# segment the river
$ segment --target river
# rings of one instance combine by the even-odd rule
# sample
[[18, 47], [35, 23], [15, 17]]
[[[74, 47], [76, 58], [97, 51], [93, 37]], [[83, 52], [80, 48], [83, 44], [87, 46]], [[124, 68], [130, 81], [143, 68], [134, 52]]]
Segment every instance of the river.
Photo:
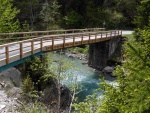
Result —
[[[88, 67], [88, 65], [86, 64], [82, 64], [83, 61], [78, 59], [72, 58], [69, 57], [65, 55], [53, 54], [50, 56], [53, 57], [55, 59], [67, 59], [67, 61], [73, 61], [76, 68], [76, 70], [71, 70], [73, 74], [77, 76], [77, 79], [76, 80], [78, 85], [82, 87], [81, 90], [81, 92], [77, 95], [79, 102], [85, 101], [83, 100], [85, 99], [87, 95], [89, 95], [93, 94], [94, 91], [98, 88], [99, 88], [99, 83], [101, 82], [100, 77], [103, 76], [101, 72], [97, 71], [96, 71], [92, 68]], [[114, 83], [115, 78], [108, 75], [103, 77], [105, 78], [105, 80], [109, 83]], [[67, 86], [69, 86], [68, 81], [73, 79], [67, 79], [66, 81], [65, 79], [63, 83]], [[101, 93], [100, 91], [99, 94]]]

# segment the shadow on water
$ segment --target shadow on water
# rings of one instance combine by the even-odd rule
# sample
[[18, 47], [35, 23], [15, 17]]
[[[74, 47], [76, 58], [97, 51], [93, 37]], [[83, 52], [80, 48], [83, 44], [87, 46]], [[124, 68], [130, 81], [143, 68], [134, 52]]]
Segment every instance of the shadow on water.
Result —
[[[83, 65], [81, 60], [76, 59], [68, 57], [69, 56], [61, 55], [62, 60], [63, 59], [67, 59], [67, 61], [74, 61], [75, 68], [76, 67], [79, 71], [71, 70], [73, 74], [73, 75], [77, 75], [77, 81], [78, 85], [82, 87], [81, 92], [77, 95], [79, 103], [80, 102], [85, 100], [83, 99], [85, 99], [87, 95], [89, 95], [93, 94], [94, 91], [100, 87], [99, 84], [101, 82], [100, 77], [104, 77], [104, 78], [107, 82], [112, 83], [115, 79], [116, 78], [109, 76], [111, 75], [107, 75], [103, 76], [101, 72], [95, 71], [95, 70], [91, 68], [86, 65]], [[58, 54], [52, 54], [51, 58], [52, 57], [56, 59], [60, 58], [60, 55]], [[70, 79], [66, 79], [68, 80], [64, 81], [64, 84], [67, 86], [69, 86], [67, 82]], [[100, 91], [99, 94], [101, 93]]]

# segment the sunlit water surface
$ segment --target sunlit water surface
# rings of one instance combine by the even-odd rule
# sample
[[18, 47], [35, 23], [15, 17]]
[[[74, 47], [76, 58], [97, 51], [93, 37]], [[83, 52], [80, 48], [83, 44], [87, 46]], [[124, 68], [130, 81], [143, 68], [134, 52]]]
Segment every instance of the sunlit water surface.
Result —
[[[79, 87], [83, 87], [81, 88], [81, 92], [77, 95], [79, 102], [84, 101], [84, 99], [85, 99], [87, 95], [89, 95], [93, 94], [93, 93], [96, 89], [100, 87], [99, 84], [101, 82], [100, 77], [102, 77], [102, 74], [100, 72], [96, 71], [93, 69], [84, 64], [81, 63], [84, 62], [78, 59], [71, 58], [65, 55], [55, 54], [51, 54], [50, 57], [56, 60], [61, 59], [65, 59], [69, 62], [74, 62], [75, 68], [67, 71], [71, 71], [73, 76], [75, 77], [73, 78], [66, 78], [63, 82], [63, 84], [69, 87], [71, 86], [70, 83], [76, 81]], [[115, 78], [114, 78], [110, 76], [105, 76], [105, 79], [108, 83], [113, 84]], [[99, 96], [101, 93], [102, 92], [99, 92]]]

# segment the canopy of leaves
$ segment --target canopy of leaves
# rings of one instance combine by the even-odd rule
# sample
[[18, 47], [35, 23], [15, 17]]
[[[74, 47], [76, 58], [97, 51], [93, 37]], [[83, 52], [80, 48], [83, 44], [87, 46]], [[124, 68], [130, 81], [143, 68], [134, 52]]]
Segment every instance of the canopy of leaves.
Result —
[[149, 26], [150, 20], [150, 10], [149, 12], [150, 8], [150, 0], [141, 0], [141, 1], [137, 8], [138, 13], [135, 18], [134, 22], [137, 26], [139, 28], [143, 29], [144, 27]]
[[19, 31], [19, 22], [15, 19], [16, 15], [19, 13], [19, 9], [18, 11], [14, 6], [13, 8], [12, 1], [13, 0], [0, 0], [0, 33], [10, 32], [14, 32]]

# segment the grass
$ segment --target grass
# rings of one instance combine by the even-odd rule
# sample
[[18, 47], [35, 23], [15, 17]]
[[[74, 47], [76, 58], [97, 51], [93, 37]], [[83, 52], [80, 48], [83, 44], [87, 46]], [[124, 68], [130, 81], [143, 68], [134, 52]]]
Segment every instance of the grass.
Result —
[[129, 42], [133, 41], [134, 39], [135, 41], [134, 36], [133, 34], [127, 34], [122, 36], [126, 37]]

